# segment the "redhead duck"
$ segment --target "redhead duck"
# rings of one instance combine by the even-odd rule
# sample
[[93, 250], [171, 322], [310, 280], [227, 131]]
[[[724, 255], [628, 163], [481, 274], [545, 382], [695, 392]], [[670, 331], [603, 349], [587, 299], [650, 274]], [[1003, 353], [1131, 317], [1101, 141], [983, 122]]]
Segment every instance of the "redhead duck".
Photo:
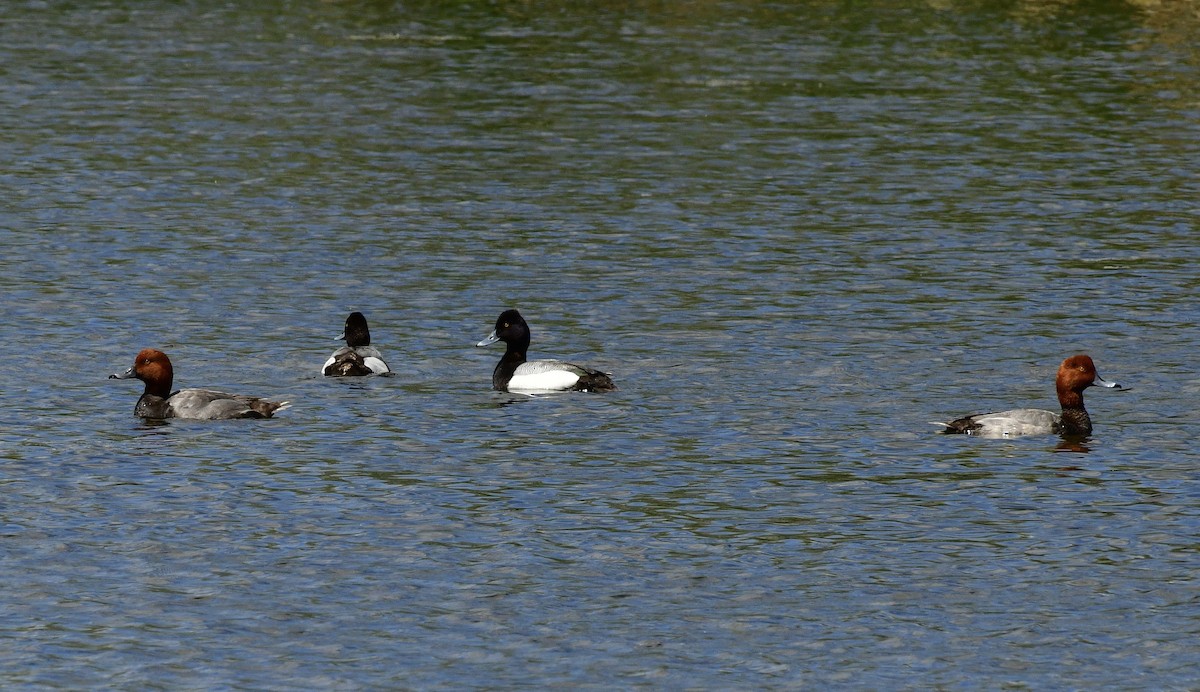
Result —
[[322, 366], [322, 374], [332, 377], [359, 376], [391, 373], [378, 350], [370, 345], [370, 333], [366, 319], [361, 312], [353, 312], [347, 317], [344, 331], [337, 339], [346, 341], [348, 345], [335, 351]]
[[493, 372], [493, 388], [498, 391], [614, 391], [616, 387], [609, 375], [597, 370], [557, 360], [544, 360], [526, 361], [526, 355], [530, 341], [530, 328], [517, 310], [511, 309], [503, 312], [498, 318], [493, 332], [476, 346], [480, 348], [502, 340], [508, 348]]
[[277, 411], [289, 406], [288, 402], [272, 402], [261, 398], [200, 389], [185, 389], [172, 392], [173, 372], [172, 364], [166, 354], [156, 349], [147, 348], [139, 352], [132, 367], [122, 373], [110, 374], [110, 379], [139, 379], [145, 383], [145, 390], [135, 406], [135, 414], [145, 418], [159, 419], [172, 418], [205, 419], [269, 418]]
[[1070, 436], [1087, 436], [1093, 431], [1091, 419], [1084, 407], [1083, 390], [1094, 385], [1110, 388], [1120, 389], [1121, 385], [1115, 382], [1107, 382], [1098, 375], [1092, 359], [1086, 355], [1080, 354], [1065, 359], [1059, 367], [1056, 378], [1056, 387], [1062, 414], [1046, 410], [1032, 409], [1018, 409], [962, 417], [949, 423], [935, 423], [944, 426], [943, 434], [965, 434], [993, 438], [1004, 438], [1024, 435], [1053, 433]]

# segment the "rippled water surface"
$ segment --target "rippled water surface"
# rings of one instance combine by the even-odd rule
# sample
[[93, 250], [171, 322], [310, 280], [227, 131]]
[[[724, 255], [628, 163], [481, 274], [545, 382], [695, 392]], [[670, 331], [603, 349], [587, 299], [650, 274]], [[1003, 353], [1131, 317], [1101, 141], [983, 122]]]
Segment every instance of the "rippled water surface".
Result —
[[[1200, 256], [1200, 24], [1187, 3], [729, 3], [250, 3], [26, 2], [0, 5], [0, 244], [1, 332], [9, 354], [0, 365], [0, 682], [6, 687], [401, 688], [1193, 688], [1200, 683], [1200, 491], [1196, 485]], [[1053, 408], [1056, 364], [1080, 351], [1129, 391], [1088, 390], [1092, 437], [991, 440], [939, 435], [929, 422], [1010, 405]], [[208, 386], [292, 400], [272, 421], [144, 423], [131, 414], [140, 384], [105, 380], [149, 345], [173, 357], [177, 386]], [[504, 307], [518, 307], [533, 326], [532, 357], [561, 356], [614, 372], [619, 392], [527, 398], [489, 390], [500, 348], [474, 349]], [[396, 377], [333, 381], [317, 375], [349, 310], [363, 310]]]

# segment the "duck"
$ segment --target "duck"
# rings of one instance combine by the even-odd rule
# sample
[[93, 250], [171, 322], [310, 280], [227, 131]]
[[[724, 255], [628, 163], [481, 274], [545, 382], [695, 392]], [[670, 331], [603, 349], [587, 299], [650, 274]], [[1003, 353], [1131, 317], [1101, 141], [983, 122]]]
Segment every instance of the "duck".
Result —
[[506, 345], [506, 351], [494, 370], [492, 378], [493, 390], [505, 392], [536, 392], [569, 391], [604, 392], [617, 389], [609, 373], [559, 360], [526, 360], [531, 337], [529, 326], [517, 309], [508, 309], [500, 314], [490, 335], [478, 343], [476, 347], [484, 347], [502, 340]]
[[322, 366], [322, 374], [330, 377], [363, 376], [377, 374], [383, 375], [390, 374], [391, 370], [383, 360], [379, 351], [370, 345], [370, 334], [367, 322], [363, 314], [356, 311], [347, 316], [343, 333], [335, 338], [347, 341], [347, 346], [340, 348], [333, 353]]
[[269, 418], [275, 413], [290, 406], [290, 402], [276, 402], [256, 397], [203, 389], [184, 389], [172, 392], [173, 368], [169, 357], [162, 351], [146, 347], [138, 353], [132, 366], [126, 371], [110, 375], [109, 379], [138, 379], [145, 383], [145, 388], [134, 409], [135, 415], [151, 419], [163, 419], [172, 418], [214, 420], [218, 419]]
[[1093, 429], [1091, 418], [1084, 406], [1083, 391], [1092, 385], [1121, 390], [1121, 384], [1103, 380], [1099, 375], [1091, 357], [1083, 353], [1065, 358], [1058, 369], [1056, 377], [1056, 389], [1062, 413], [1038, 409], [1017, 409], [965, 416], [947, 423], [934, 423], [944, 426], [943, 434], [964, 434], [990, 438], [1005, 438], [1041, 434], [1055, 434], [1077, 437], [1090, 435]]

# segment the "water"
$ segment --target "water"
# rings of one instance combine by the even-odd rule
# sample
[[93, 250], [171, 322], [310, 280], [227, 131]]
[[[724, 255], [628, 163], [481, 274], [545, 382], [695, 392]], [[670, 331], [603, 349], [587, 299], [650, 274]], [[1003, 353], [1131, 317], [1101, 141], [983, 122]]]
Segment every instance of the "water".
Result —
[[[108, 2], [6, 4], [0, 11], [3, 336], [10, 355], [0, 367], [1, 681], [5, 687], [328, 688], [632, 687], [759, 688], [1195, 687], [1198, 672], [1196, 396], [1200, 86], [1196, 20], [1183, 8], [1090, 3], [644, 5], [268, 3], [257, 7]], [[996, 442], [936, 434], [930, 421], [1012, 405], [1053, 407], [1053, 370], [1077, 351], [1131, 391], [1088, 390], [1096, 432], [1081, 445], [1049, 436]], [[132, 416], [137, 383], [106, 381], [148, 345], [170, 353], [178, 386], [207, 386], [293, 400], [294, 406], [271, 421], [143, 423]], [[614, 372], [620, 392], [527, 399], [488, 390], [499, 350], [473, 348], [503, 308], [519, 307], [533, 328], [532, 356], [562, 356]], [[363, 310], [395, 377], [332, 382], [317, 375], [349, 310]]]

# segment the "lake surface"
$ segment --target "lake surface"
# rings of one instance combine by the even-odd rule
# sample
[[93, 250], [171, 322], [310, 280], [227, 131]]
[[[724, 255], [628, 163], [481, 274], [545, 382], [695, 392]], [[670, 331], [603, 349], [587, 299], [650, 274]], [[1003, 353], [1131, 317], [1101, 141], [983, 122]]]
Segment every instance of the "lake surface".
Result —
[[[4, 687], [220, 689], [808, 688], [1195, 688], [1200, 682], [1200, 487], [1197, 482], [1200, 243], [1200, 23], [1187, 3], [737, 3], [251, 3], [112, 2], [0, 4], [0, 226], [4, 359], [0, 366], [0, 682]], [[1057, 363], [1080, 351], [1129, 391], [1088, 390], [1096, 432], [1084, 442], [1048, 436], [999, 441], [940, 435], [930, 422], [1009, 406], [1053, 407]], [[270, 421], [145, 423], [131, 415], [141, 384], [106, 380], [150, 345], [171, 354], [178, 386], [216, 387], [294, 402]], [[519, 307], [533, 329], [532, 357], [563, 357], [614, 372], [619, 392], [527, 398], [489, 390], [500, 348], [474, 349], [506, 307]], [[395, 377], [332, 381], [317, 374], [350, 310], [362, 310]]]

